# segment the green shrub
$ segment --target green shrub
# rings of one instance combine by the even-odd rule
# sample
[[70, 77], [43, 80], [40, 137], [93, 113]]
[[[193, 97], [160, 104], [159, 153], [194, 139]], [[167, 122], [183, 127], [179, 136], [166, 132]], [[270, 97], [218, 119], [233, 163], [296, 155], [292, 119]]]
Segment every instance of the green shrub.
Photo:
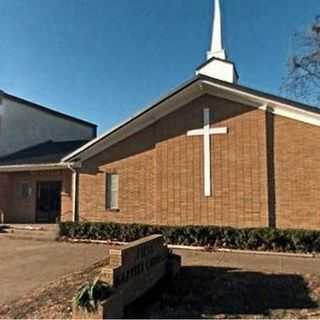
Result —
[[266, 251], [308, 253], [320, 253], [320, 231], [292, 230], [284, 230], [267, 228], [236, 229], [228, 227], [202, 226], [181, 226], [177, 227], [165, 226], [157, 226], [133, 224], [99, 223], [77, 223], [68, 222], [60, 224], [60, 236], [70, 238], [79, 239], [102, 240], [130, 242], [149, 235], [156, 234], [162, 234], [167, 244], [195, 246], [204, 246], [212, 248], [223, 248], [234, 249]]
[[100, 281], [98, 277], [92, 282], [85, 282], [77, 291], [73, 300], [76, 306], [87, 312], [91, 313], [96, 311], [99, 303], [104, 301], [111, 295], [112, 291], [109, 285], [104, 282]]

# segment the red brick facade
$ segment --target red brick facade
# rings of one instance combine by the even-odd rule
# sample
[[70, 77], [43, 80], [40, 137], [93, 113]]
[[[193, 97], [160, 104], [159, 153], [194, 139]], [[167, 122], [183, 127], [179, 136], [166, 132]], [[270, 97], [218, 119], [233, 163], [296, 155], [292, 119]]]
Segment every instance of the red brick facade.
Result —
[[[266, 113], [257, 109], [209, 96], [204, 96], [163, 118], [155, 124], [105, 151], [86, 162], [80, 176], [80, 217], [85, 220], [172, 225], [227, 225], [237, 227], [256, 227], [268, 225], [268, 180], [266, 154], [267, 146]], [[211, 137], [212, 163], [213, 175], [212, 180], [213, 196], [204, 197], [203, 166], [203, 137], [187, 137], [187, 130], [203, 128], [203, 109], [210, 105], [214, 127], [228, 126], [229, 134]], [[106, 209], [106, 173], [118, 173], [120, 178], [120, 187], [119, 212], [113, 212]]]
[[11, 205], [11, 196], [10, 196], [12, 192], [12, 184], [8, 174], [0, 174], [0, 211], [4, 212], [2, 213], [8, 212], [9, 209]]
[[293, 228], [320, 229], [320, 152], [319, 148], [320, 134], [320, 128], [318, 127], [282, 117], [275, 117], [274, 123], [275, 133], [274, 143], [275, 153], [275, 178], [276, 200], [276, 226], [283, 228]]
[[[0, 209], [4, 210], [5, 218], [5, 222], [10, 223], [34, 223], [36, 220], [36, 186], [39, 181], [62, 181], [61, 206], [61, 216], [65, 219], [71, 220], [72, 214], [72, 210], [71, 171], [67, 170], [62, 171], [50, 171], [28, 172], [1, 174], [0, 177]], [[22, 183], [26, 183], [30, 186], [31, 190], [30, 196], [26, 198], [22, 198], [19, 189]]]
[[[184, 106], [161, 119], [154, 124], [136, 134], [109, 148], [83, 163], [79, 179], [79, 215], [81, 221], [100, 221], [126, 223], [137, 223], [167, 225], [212, 225], [241, 227], [266, 227], [320, 229], [320, 152], [317, 147], [320, 140], [320, 127], [283, 117], [251, 107], [212, 96], [205, 95]], [[59, 180], [63, 181], [61, 219], [67, 221], [72, 219], [72, 179], [70, 170], [62, 171], [0, 174], [0, 209], [4, 209], [8, 222], [34, 222], [35, 212], [35, 195], [27, 201], [18, 200], [16, 192], [19, 181], [29, 181], [35, 190], [36, 182], [40, 180]], [[203, 136], [186, 136], [189, 130], [203, 128], [203, 109], [210, 106], [212, 127], [228, 127], [228, 134], [211, 136], [212, 197], [204, 197], [203, 156]], [[119, 173], [119, 210], [113, 211], [106, 209], [107, 196], [106, 177], [108, 173]]]

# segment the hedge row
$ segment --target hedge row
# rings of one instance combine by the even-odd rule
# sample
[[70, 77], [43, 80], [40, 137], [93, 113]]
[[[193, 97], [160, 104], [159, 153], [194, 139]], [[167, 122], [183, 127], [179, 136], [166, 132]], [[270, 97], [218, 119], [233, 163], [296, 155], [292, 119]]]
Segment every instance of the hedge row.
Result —
[[178, 245], [199, 246], [205, 246], [209, 248], [222, 248], [265, 251], [304, 253], [320, 253], [320, 231], [291, 230], [283, 230], [267, 228], [253, 229], [237, 229], [225, 227], [203, 226], [188, 226], [180, 227], [156, 226], [133, 224], [97, 223], [74, 223], [68, 222], [60, 224], [60, 236], [70, 238], [79, 239], [102, 240], [109, 240], [125, 242], [129, 242], [153, 234], [161, 234], [164, 236], [166, 243]]

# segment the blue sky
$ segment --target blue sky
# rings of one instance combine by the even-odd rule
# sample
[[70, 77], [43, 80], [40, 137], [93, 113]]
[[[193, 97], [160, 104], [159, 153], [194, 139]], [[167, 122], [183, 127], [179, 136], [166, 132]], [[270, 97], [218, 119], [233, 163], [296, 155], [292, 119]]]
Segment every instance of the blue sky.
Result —
[[[204, 61], [210, 38], [213, 0], [28, 0], [0, 0], [0, 88], [8, 92], [90, 121], [98, 123], [100, 133], [127, 118], [194, 75], [194, 69]], [[253, 88], [277, 94], [286, 70], [286, 62], [292, 50], [292, 35], [308, 26], [320, 11], [320, 0], [222, 0], [225, 44], [230, 58], [236, 63], [240, 77], [240, 83]]]

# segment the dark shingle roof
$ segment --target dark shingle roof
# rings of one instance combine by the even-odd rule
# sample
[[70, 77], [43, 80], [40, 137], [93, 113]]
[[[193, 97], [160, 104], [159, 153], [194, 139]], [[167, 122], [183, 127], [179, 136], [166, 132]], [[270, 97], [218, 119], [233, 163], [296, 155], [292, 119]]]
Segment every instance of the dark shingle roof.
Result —
[[48, 141], [25, 149], [11, 154], [4, 157], [0, 157], [0, 166], [16, 165], [45, 164], [60, 163], [61, 159], [73, 151], [79, 148], [83, 145], [89, 141], [86, 140], [79, 140], [75, 141], [68, 141], [60, 142]]

